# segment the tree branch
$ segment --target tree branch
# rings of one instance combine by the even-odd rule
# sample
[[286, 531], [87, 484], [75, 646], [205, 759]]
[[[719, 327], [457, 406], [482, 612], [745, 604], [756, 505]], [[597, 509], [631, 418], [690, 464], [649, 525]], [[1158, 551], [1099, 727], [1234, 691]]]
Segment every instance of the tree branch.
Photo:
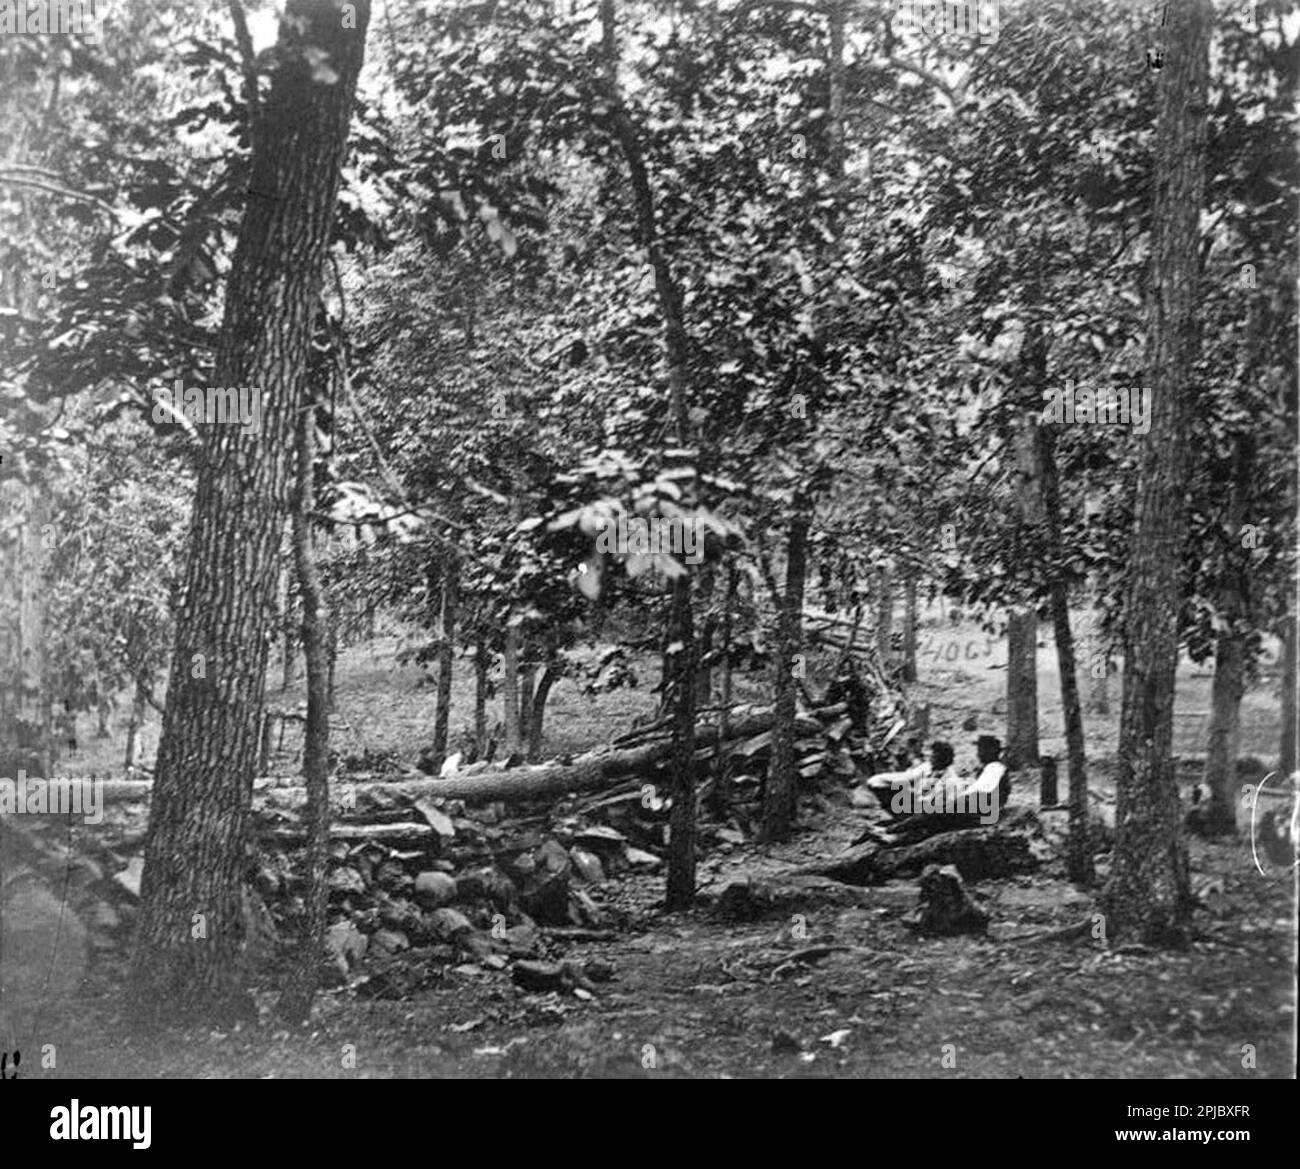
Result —
[[115, 220], [120, 216], [118, 210], [95, 196], [73, 190], [61, 184], [57, 177], [38, 169], [16, 166], [7, 166], [0, 170], [0, 183], [36, 190], [91, 205], [106, 213]]

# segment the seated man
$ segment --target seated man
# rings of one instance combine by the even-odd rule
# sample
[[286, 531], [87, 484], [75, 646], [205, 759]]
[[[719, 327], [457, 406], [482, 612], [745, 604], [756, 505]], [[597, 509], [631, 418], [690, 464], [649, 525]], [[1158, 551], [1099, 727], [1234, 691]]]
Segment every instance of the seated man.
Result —
[[966, 793], [976, 795], [985, 792], [991, 793], [996, 791], [998, 795], [997, 807], [1004, 807], [1008, 802], [1011, 790], [1009, 773], [1005, 765], [1000, 759], [1001, 743], [995, 736], [983, 735], [977, 738], [975, 744], [981, 769], [975, 781], [965, 788]]
[[878, 773], [866, 780], [865, 791], [861, 789], [854, 793], [853, 802], [855, 806], [869, 805], [872, 796], [895, 816], [902, 814], [901, 807], [911, 808], [911, 796], [922, 784], [935, 785], [955, 781], [957, 777], [953, 767], [954, 753], [950, 744], [936, 740], [931, 747], [931, 758], [906, 771]]

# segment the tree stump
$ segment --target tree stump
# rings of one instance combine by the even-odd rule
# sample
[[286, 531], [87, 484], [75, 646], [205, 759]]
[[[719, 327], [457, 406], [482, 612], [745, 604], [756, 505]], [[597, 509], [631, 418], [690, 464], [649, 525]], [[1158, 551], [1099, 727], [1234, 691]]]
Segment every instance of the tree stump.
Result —
[[925, 936], [954, 936], [962, 934], [982, 935], [986, 932], [989, 921], [988, 914], [975, 903], [966, 889], [956, 868], [952, 865], [933, 865], [927, 865], [921, 877], [919, 906], [910, 924], [919, 933]]

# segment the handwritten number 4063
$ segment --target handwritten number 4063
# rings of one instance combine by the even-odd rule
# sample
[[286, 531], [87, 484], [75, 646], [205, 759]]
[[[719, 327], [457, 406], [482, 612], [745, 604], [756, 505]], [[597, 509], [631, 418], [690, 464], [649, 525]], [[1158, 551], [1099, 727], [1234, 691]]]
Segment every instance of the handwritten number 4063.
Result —
[[982, 652], [976, 652], [976, 648], [979, 644], [978, 640], [968, 640], [964, 647], [964, 654], [961, 642], [953, 639], [939, 645], [931, 639], [927, 639], [921, 648], [921, 655], [940, 661], [955, 662], [963, 657], [968, 661], [991, 656], [994, 643], [993, 638], [986, 638]]

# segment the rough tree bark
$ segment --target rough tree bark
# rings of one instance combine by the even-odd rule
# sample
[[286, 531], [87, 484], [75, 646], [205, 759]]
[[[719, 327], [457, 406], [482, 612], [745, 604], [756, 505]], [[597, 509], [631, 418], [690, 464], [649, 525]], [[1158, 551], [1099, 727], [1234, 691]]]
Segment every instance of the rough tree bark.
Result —
[[1123, 629], [1124, 676], [1117, 778], [1116, 843], [1112, 875], [1102, 900], [1110, 938], [1160, 944], [1184, 940], [1191, 907], [1187, 850], [1172, 757], [1172, 730], [1181, 604], [1180, 569], [1186, 530], [1187, 460], [1196, 358], [1199, 350], [1199, 221], [1204, 199], [1209, 40], [1212, 16], [1208, 0], [1191, 0], [1170, 8], [1169, 50], [1159, 78], [1148, 316], [1148, 366], [1153, 399], [1150, 431], [1143, 441]]
[[254, 124], [249, 193], [229, 278], [213, 384], [249, 387], [263, 395], [262, 427], [255, 434], [234, 426], [206, 425], [148, 832], [139, 916], [128, 983], [134, 1012], [144, 1019], [218, 1022], [251, 1014], [240, 956], [244, 941], [243, 890], [246, 827], [264, 700], [269, 625], [275, 608], [275, 567], [286, 517], [297, 411], [301, 407], [323, 260], [328, 246], [370, 7], [368, 0], [341, 6], [332, 0], [289, 0], [280, 29], [270, 93]]
[[1008, 657], [1006, 691], [1007, 711], [1007, 739], [1004, 761], [1011, 770], [1037, 766], [1039, 761], [1037, 692], [1037, 640], [1038, 616], [1033, 608], [1008, 611]]
[[314, 510], [315, 410], [310, 406], [299, 411], [297, 487], [293, 518], [294, 559], [303, 611], [302, 639], [307, 670], [307, 706], [303, 753], [303, 770], [306, 792], [307, 850], [304, 928], [296, 958], [277, 1006], [278, 1013], [289, 1022], [297, 1024], [309, 1018], [318, 983], [319, 969], [324, 949], [327, 914], [327, 869], [330, 829], [328, 758], [329, 734], [329, 698], [326, 632], [331, 620], [312, 546], [311, 516]]

